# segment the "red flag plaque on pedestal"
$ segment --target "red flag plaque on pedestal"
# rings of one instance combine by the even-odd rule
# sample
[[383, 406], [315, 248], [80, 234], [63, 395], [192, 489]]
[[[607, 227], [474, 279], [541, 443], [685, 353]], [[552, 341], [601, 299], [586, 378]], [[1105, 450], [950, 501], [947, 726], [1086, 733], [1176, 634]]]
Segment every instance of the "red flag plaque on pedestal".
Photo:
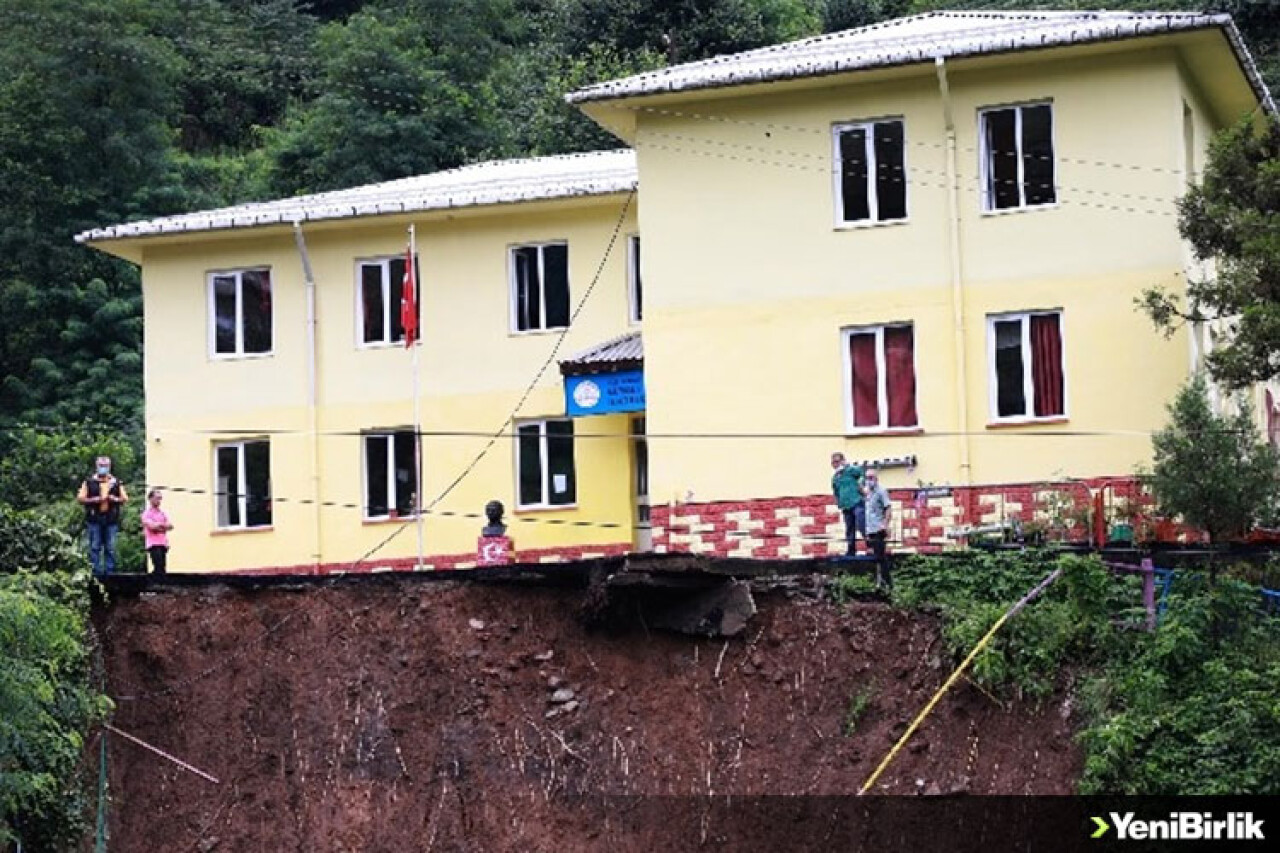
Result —
[[507, 536], [480, 536], [477, 541], [477, 566], [507, 565], [513, 562], [513, 544], [511, 538]]

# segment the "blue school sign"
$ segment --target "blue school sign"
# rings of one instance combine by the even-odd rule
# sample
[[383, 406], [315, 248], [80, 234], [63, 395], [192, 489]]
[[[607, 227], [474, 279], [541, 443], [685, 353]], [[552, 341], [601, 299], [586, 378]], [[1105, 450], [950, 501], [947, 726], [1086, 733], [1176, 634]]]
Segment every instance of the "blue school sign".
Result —
[[615, 373], [575, 376], [565, 378], [566, 414], [572, 417], [644, 411], [646, 407], [643, 370], [632, 370]]

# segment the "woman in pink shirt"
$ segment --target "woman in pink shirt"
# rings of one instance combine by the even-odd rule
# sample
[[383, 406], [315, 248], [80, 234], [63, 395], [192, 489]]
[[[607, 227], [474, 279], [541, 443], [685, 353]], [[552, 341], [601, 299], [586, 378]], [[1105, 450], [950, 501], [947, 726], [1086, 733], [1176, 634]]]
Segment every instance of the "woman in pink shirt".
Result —
[[169, 549], [167, 534], [173, 527], [164, 511], [160, 508], [162, 493], [157, 489], [152, 489], [148, 495], [149, 506], [141, 515], [141, 523], [143, 528], [145, 549], [150, 556], [155, 574], [163, 576], [166, 572], [167, 553]]

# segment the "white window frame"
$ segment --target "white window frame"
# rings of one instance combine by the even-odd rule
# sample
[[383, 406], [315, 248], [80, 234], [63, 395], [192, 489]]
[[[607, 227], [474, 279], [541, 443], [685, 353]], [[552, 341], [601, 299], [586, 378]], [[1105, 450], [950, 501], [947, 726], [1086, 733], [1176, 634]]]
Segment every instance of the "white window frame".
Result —
[[[569, 240], [550, 240], [548, 241], [510, 244], [507, 251], [509, 288], [509, 332], [514, 335], [534, 335], [562, 331], [569, 326], [547, 326], [546, 301], [545, 248], [552, 246], [564, 246], [566, 250], [566, 266], [565, 277], [570, 316], [568, 321], [572, 322], [572, 284], [570, 277], [568, 254]], [[517, 249], [537, 248], [538, 267], [540, 286], [540, 316], [543, 326], [521, 330], [518, 326], [518, 285], [515, 260]]]
[[628, 306], [628, 321], [630, 325], [641, 325], [643, 316], [643, 277], [639, 268], [641, 247], [639, 234], [630, 234], [627, 239], [627, 284]]
[[[515, 441], [513, 454], [516, 510], [557, 510], [576, 509], [578, 505], [578, 490], [576, 457], [577, 433], [575, 428], [572, 460], [573, 464], [575, 500], [571, 503], [557, 504], [550, 503], [551, 491], [551, 479], [547, 424], [553, 422], [573, 422], [572, 418], [553, 417], [523, 420], [514, 422]], [[539, 462], [541, 477], [541, 503], [521, 503], [520, 486], [520, 428], [535, 425], [539, 426]]]
[[[1069, 409], [1065, 321], [1065, 313], [1061, 308], [992, 314], [987, 316], [987, 362], [990, 423], [1003, 424], [1058, 422], [1068, 419]], [[1062, 402], [1062, 414], [1035, 416], [1035, 397], [1030, 339], [1030, 319], [1035, 316], [1057, 315], [1058, 319], [1060, 350], [1060, 368], [1063, 379]], [[998, 377], [996, 371], [996, 338], [995, 323], [1019, 320], [1021, 324], [1021, 354], [1023, 361], [1023, 389], [1026, 413], [1022, 415], [999, 416]]]
[[[393, 428], [377, 428], [362, 433], [361, 451], [362, 489], [361, 494], [363, 521], [412, 520], [417, 518], [417, 505], [411, 513], [403, 515], [392, 515], [396, 504], [395, 485], [395, 440], [397, 433], [414, 433], [413, 426]], [[367, 442], [372, 439], [384, 440], [387, 444], [387, 504], [388, 510], [386, 515], [370, 515], [368, 502], [369, 488], [368, 451]], [[414, 467], [421, 468], [421, 448], [420, 437], [415, 437]], [[421, 487], [421, 470], [415, 470], [415, 495], [419, 494]]]
[[[886, 116], [877, 118], [838, 123], [832, 126], [834, 225], [840, 230], [906, 223], [910, 217], [910, 186], [906, 179], [908, 167], [907, 162], [906, 122], [904, 116]], [[875, 178], [876, 163], [874, 145], [874, 127], [878, 124], [894, 122], [901, 124], [903, 131], [902, 142], [904, 217], [892, 219], [878, 219], [879, 202]], [[869, 214], [866, 220], [847, 220], [843, 218], [844, 201], [843, 196], [843, 159], [840, 142], [842, 132], [858, 129], [864, 130], [864, 143], [867, 160], [867, 193]]]
[[[217, 442], [213, 444], [212, 461], [212, 475], [214, 503], [213, 508], [214, 520], [213, 527], [215, 531], [268, 530], [274, 526], [274, 510], [270, 524], [249, 526], [247, 516], [248, 489], [245, 445], [262, 443], [267, 445], [270, 459], [270, 441], [268, 437], [256, 437], [227, 442]], [[237, 488], [240, 523], [233, 525], [221, 525], [218, 519], [218, 505], [224, 496], [220, 490], [218, 475], [218, 452], [226, 448], [235, 448], [237, 452]], [[270, 470], [268, 470], [268, 482], [270, 482]]]
[[[923, 431], [920, 425], [918, 349], [915, 345], [915, 322], [903, 321], [872, 325], [841, 328], [843, 370], [843, 386], [842, 397], [845, 416], [846, 435], [870, 434], [917, 433]], [[916, 406], [917, 424], [910, 426], [891, 427], [887, 425], [888, 417], [887, 386], [888, 382], [884, 342], [884, 333], [887, 328], [912, 327], [912, 363], [913, 377], [916, 381]], [[852, 386], [853, 369], [850, 348], [851, 336], [874, 333], [876, 337], [877, 391], [877, 404], [880, 422], [873, 426], [855, 426], [854, 405]]]
[[[273, 356], [276, 336], [275, 279], [270, 266], [253, 266], [231, 269], [210, 271], [206, 275], [207, 304], [208, 308], [208, 347], [209, 355], [212, 360], [230, 360], [264, 358]], [[259, 353], [246, 353], [244, 348], [243, 276], [247, 272], [263, 272], [267, 275], [272, 301], [271, 324], [271, 346], [267, 351]], [[215, 294], [215, 278], [234, 276], [236, 281], [235, 321], [236, 347], [235, 352], [221, 353], [217, 351], [217, 310]]]
[[[404, 260], [404, 254], [355, 259], [355, 280], [355, 340], [358, 349], [378, 349], [404, 347], [404, 339], [389, 340], [392, 323], [392, 311], [398, 313], [403, 282], [391, 282], [390, 263], [395, 260]], [[363, 267], [376, 264], [381, 266], [383, 283], [384, 319], [385, 337], [379, 341], [364, 341]], [[419, 314], [419, 340], [421, 337], [421, 286], [419, 264], [419, 257], [415, 254], [414, 262], [416, 306]]]
[[[1053, 100], [1041, 100], [983, 107], [978, 110], [979, 163], [980, 173], [980, 194], [982, 213], [996, 215], [1022, 211], [1052, 209], [1059, 205], [1057, 156], [1058, 146], [1056, 138], [1058, 125]], [[1053, 154], [1053, 170], [1055, 186], [1053, 202], [1030, 205], [1026, 201], [1023, 148], [1022, 118], [1024, 109], [1045, 106], [1050, 107], [1051, 121], [1050, 143]], [[995, 208], [991, 184], [991, 152], [989, 151], [985, 123], [987, 114], [1014, 110], [1018, 196], [1020, 203], [1015, 207]]]

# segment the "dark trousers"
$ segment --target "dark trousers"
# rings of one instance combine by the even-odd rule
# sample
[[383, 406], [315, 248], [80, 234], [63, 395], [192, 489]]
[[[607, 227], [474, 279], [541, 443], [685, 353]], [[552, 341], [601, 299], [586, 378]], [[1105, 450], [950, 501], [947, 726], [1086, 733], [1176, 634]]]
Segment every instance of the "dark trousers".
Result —
[[854, 507], [841, 510], [845, 526], [845, 536], [847, 544], [847, 553], [852, 556], [856, 550], [856, 534], [861, 533], [866, 540], [865, 525], [865, 507], [862, 503]]
[[887, 586], [892, 586], [890, 566], [887, 556], [887, 531], [882, 530], [874, 533], [866, 534], [866, 539], [875, 557], [877, 568], [877, 582]]
[[150, 556], [154, 574], [163, 575], [166, 573], [167, 553], [169, 546], [161, 545], [154, 545], [147, 548], [147, 551]]
[[105, 575], [112, 574], [116, 567], [116, 552], [115, 548], [119, 525], [91, 520], [87, 524], [89, 556], [93, 574], [98, 575]]

